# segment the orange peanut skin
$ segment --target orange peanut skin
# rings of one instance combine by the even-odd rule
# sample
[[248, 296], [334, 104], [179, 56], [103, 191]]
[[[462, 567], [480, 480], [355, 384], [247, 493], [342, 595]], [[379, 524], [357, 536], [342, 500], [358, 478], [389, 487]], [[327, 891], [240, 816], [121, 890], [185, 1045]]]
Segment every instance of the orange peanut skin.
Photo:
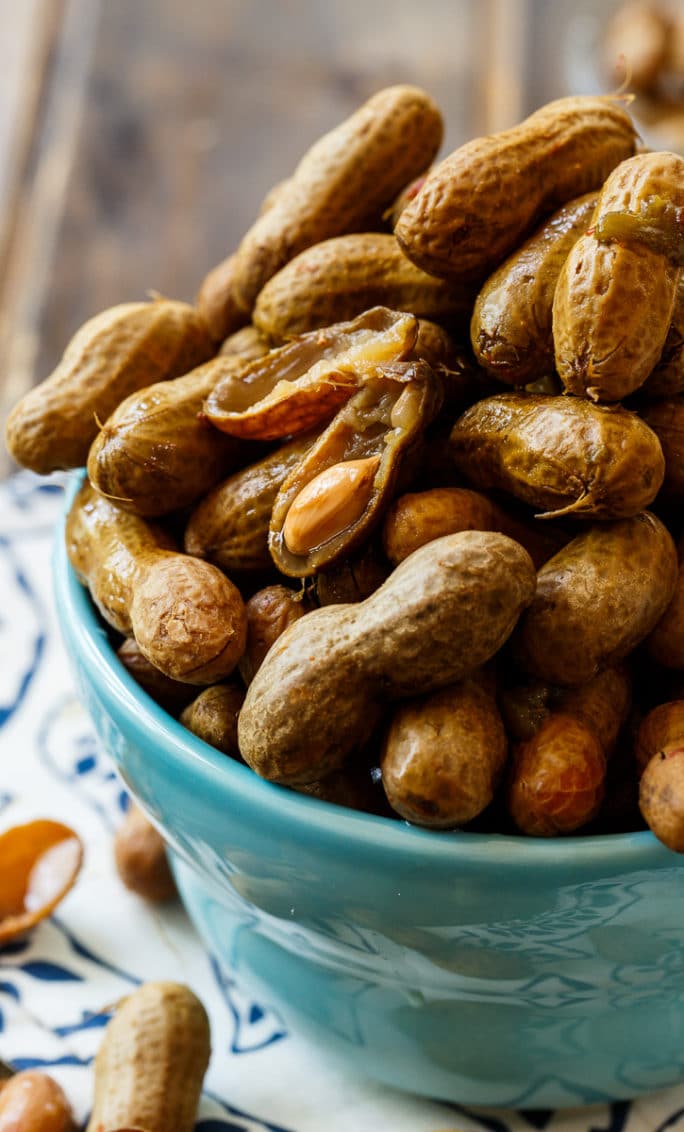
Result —
[[572, 97], [550, 102], [513, 129], [469, 141], [432, 169], [416, 197], [403, 208], [394, 231], [406, 255], [427, 272], [455, 282], [470, 279], [484, 280], [524, 238], [541, 217], [574, 198], [599, 187], [613, 168], [635, 151], [635, 131], [628, 115], [614, 100], [592, 97]]
[[650, 711], [641, 722], [635, 740], [634, 753], [638, 771], [642, 774], [652, 758], [665, 748], [680, 743], [684, 743], [684, 700], [674, 700], [660, 705]]
[[0, 1132], [78, 1132], [72, 1109], [61, 1087], [49, 1075], [33, 1070], [25, 1070], [16, 1074], [0, 1085]]
[[606, 181], [599, 198], [589, 232], [575, 243], [560, 273], [553, 301], [553, 333], [556, 367], [566, 390], [596, 401], [614, 402], [623, 398], [643, 385], [659, 360], [670, 328], [681, 270], [663, 254], [638, 241], [599, 241], [592, 226], [609, 213], [639, 214], [641, 206], [660, 198], [677, 208], [684, 207], [684, 159], [670, 153], [638, 154], [618, 166]]
[[660, 749], [648, 763], [641, 777], [639, 792], [639, 808], [650, 829], [660, 841], [673, 851], [679, 853], [684, 853], [684, 745], [681, 741]]
[[322, 240], [345, 233], [371, 229], [386, 206], [390, 204], [401, 189], [429, 165], [441, 144], [443, 129], [441, 114], [432, 99], [417, 87], [397, 86], [381, 90], [344, 122], [320, 139], [305, 155], [271, 207], [246, 234], [236, 252], [234, 290], [239, 305], [250, 311], [259, 292], [271, 277], [299, 252]]
[[507, 797], [509, 811], [517, 827], [530, 836], [551, 836], [570, 833], [584, 825], [597, 814], [604, 796], [606, 764], [605, 753], [596, 735], [585, 725], [570, 715], [556, 713], [548, 716], [533, 738], [515, 747]]

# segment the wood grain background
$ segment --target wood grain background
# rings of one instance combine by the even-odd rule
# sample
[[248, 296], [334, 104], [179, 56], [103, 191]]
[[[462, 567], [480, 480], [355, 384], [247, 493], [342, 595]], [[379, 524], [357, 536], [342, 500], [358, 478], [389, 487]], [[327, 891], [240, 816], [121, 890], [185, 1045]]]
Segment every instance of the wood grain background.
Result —
[[[554, 0], [191, 0], [0, 0], [0, 422], [24, 390], [51, 371], [76, 327], [101, 308], [156, 292], [191, 300], [205, 271], [235, 246], [268, 188], [288, 174], [305, 149], [379, 88], [397, 81], [426, 87], [442, 106], [447, 124], [444, 153], [476, 134], [507, 127], [546, 99], [566, 93], [558, 46], [569, 6]], [[10, 466], [2, 449], [0, 475]]]

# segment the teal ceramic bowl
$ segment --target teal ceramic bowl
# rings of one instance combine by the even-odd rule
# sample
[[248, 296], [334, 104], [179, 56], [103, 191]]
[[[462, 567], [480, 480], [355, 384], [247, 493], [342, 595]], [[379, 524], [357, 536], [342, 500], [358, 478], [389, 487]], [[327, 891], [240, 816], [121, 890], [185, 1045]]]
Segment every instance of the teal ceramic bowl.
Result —
[[337, 1049], [363, 1073], [420, 1094], [462, 1103], [531, 1107], [573, 1105], [634, 1096], [684, 1079], [684, 865], [648, 833], [550, 841], [477, 834], [434, 834], [387, 819], [353, 812], [273, 786], [198, 740], [155, 705], [121, 667], [85, 590], [77, 583], [58, 536], [55, 563], [56, 604], [81, 695], [100, 737], [132, 792], [169, 841], [183, 901], [208, 948], [267, 1002], [278, 1006], [291, 1029], [315, 1031], [319, 1041]]

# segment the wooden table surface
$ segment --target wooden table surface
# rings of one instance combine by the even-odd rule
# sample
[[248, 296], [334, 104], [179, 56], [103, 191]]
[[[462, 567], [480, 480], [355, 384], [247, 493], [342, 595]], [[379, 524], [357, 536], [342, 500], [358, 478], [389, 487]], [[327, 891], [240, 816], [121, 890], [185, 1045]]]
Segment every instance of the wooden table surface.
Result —
[[[22, 392], [52, 370], [72, 332], [90, 315], [117, 302], [139, 299], [154, 291], [191, 301], [205, 272], [235, 246], [268, 188], [288, 174], [308, 145], [383, 85], [406, 81], [426, 87], [442, 106], [447, 124], [444, 153], [471, 136], [509, 126], [545, 100], [568, 92], [561, 48], [568, 4], [555, 0], [190, 0], [0, 0], [0, 423]], [[11, 466], [2, 447], [0, 476]]]

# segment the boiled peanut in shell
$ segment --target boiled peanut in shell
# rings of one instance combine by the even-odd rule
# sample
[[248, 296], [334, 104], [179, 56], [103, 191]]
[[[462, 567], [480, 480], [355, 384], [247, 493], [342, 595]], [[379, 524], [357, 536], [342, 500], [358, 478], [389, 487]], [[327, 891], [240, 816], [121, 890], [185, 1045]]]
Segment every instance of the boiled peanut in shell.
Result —
[[394, 231], [405, 254], [424, 271], [455, 282], [484, 279], [515, 249], [543, 216], [584, 193], [599, 188], [613, 168], [634, 153], [636, 136], [630, 117], [614, 98], [581, 96], [560, 99], [545, 105], [513, 129], [469, 141], [431, 169], [415, 198], [401, 212]]
[[581, 398], [509, 393], [487, 398], [473, 405], [457, 420], [450, 437], [449, 451], [455, 465], [476, 488], [505, 490], [548, 516], [571, 515], [609, 519], [636, 515], [653, 501], [663, 482], [666, 465], [657, 435], [635, 414], [619, 406], [597, 406]]
[[586, 684], [601, 669], [624, 659], [654, 628], [671, 600], [677, 580], [677, 554], [672, 538], [664, 525], [653, 515], [646, 512], [626, 520], [594, 525], [571, 541], [539, 571], [535, 598], [519, 623], [514, 646], [516, 657], [522, 668], [542, 680], [563, 685]]
[[99, 495], [86, 481], [75, 498], [67, 518], [66, 539], [69, 559], [80, 580], [88, 587], [94, 602], [106, 621], [124, 635], [133, 635], [145, 657], [168, 677], [192, 684], [216, 683], [234, 669], [244, 650], [246, 638], [246, 616], [240, 592], [218, 569], [204, 561], [178, 552], [169, 538], [141, 518], [123, 511]]
[[[560, 273], [553, 303], [553, 334], [557, 370], [567, 391], [599, 401], [618, 401], [640, 387], [646, 380], [660, 358], [670, 325], [682, 269], [673, 257], [653, 243], [649, 236], [651, 224], [657, 233], [669, 216], [662, 203], [675, 214], [684, 207], [684, 159], [672, 153], [645, 153], [622, 162], [608, 178], [600, 194], [589, 232], [576, 241]], [[601, 225], [613, 216], [616, 223], [616, 238], [601, 238]], [[629, 222], [627, 233], [621, 230]]]
[[362, 745], [388, 701], [427, 693], [459, 681], [495, 654], [509, 635], [522, 609], [531, 601], [535, 586], [535, 570], [528, 555], [517, 543], [497, 533], [468, 531], [438, 539], [409, 556], [367, 600], [352, 605], [331, 605], [304, 615], [275, 642], [251, 684], [239, 719], [238, 734], [242, 756], [258, 774], [278, 782], [294, 784], [314, 781], [342, 764], [351, 752]]
[[19, 464], [41, 474], [82, 466], [101, 424], [126, 397], [148, 385], [183, 374], [211, 357], [214, 349], [207, 329], [195, 310], [187, 304], [164, 299], [146, 303], [127, 303], [110, 308], [86, 322], [71, 339], [60, 362], [52, 374], [23, 397], [13, 409], [7, 421], [6, 440], [10, 453]]

